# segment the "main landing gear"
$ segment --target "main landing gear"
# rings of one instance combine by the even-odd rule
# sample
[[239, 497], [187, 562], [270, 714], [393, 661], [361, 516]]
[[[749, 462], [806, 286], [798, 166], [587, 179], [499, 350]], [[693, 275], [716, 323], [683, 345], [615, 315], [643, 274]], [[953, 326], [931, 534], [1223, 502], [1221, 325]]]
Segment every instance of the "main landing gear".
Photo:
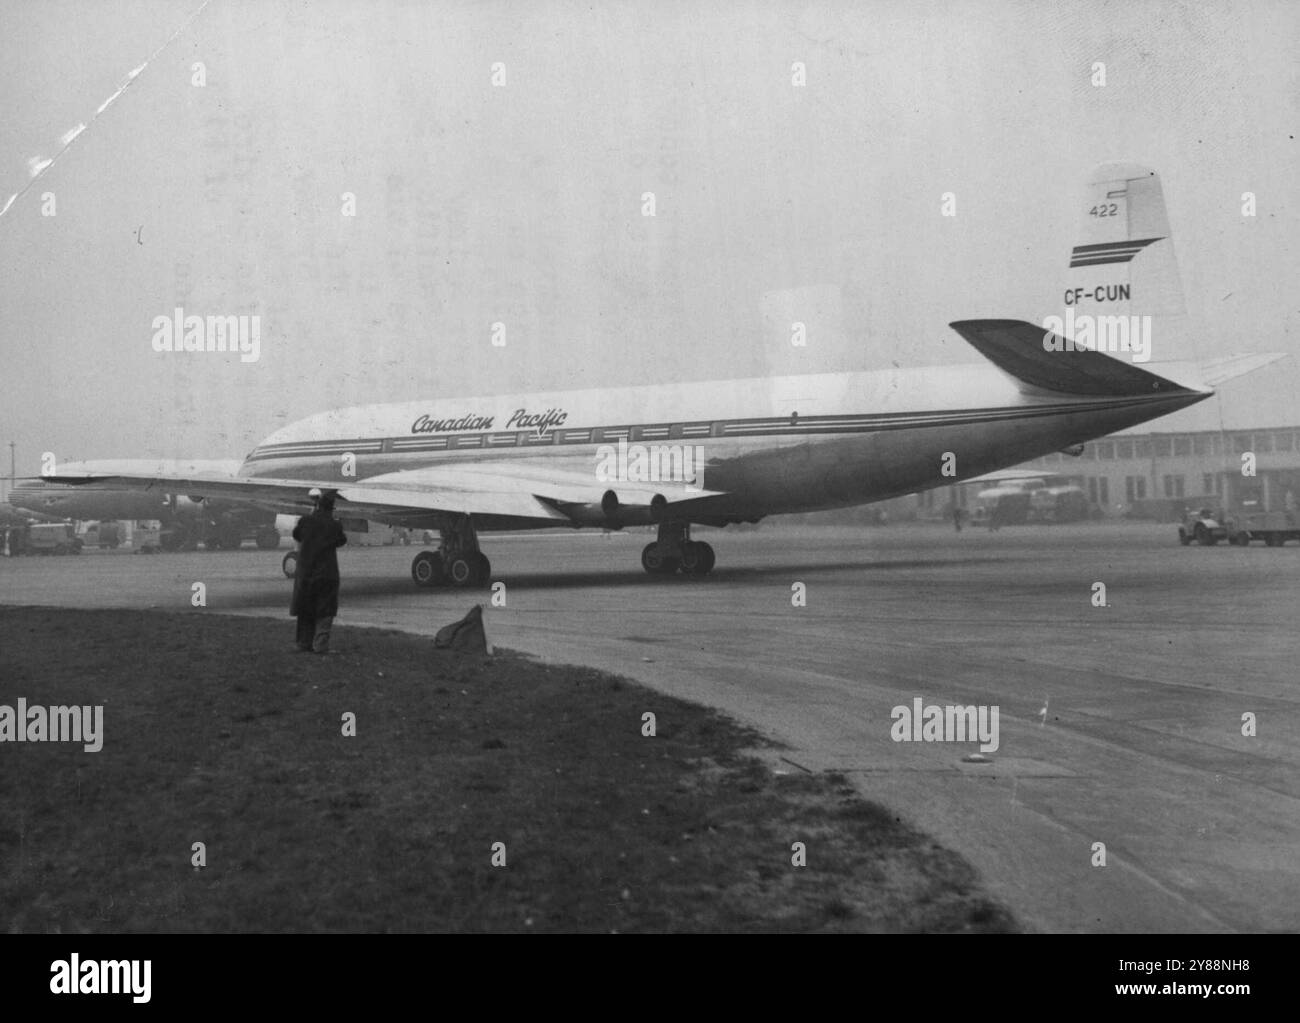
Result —
[[644, 547], [641, 558], [643, 567], [650, 574], [670, 575], [680, 571], [683, 575], [702, 576], [707, 574], [713, 569], [715, 562], [714, 549], [707, 543], [690, 540], [690, 527], [688, 523], [665, 522], [658, 526], [658, 540]]
[[458, 516], [452, 527], [441, 529], [441, 544], [437, 551], [423, 551], [416, 555], [411, 566], [412, 577], [417, 585], [423, 587], [452, 586], [460, 588], [482, 587], [490, 580], [490, 561], [479, 549], [475, 530], [469, 516]]

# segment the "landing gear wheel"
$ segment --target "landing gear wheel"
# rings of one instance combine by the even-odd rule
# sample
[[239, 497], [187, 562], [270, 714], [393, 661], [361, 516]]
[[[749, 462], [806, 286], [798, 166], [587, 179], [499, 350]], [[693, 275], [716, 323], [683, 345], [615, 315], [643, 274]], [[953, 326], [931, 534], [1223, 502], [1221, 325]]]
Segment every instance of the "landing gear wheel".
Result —
[[281, 538], [279, 532], [273, 527], [262, 527], [257, 531], [256, 538], [256, 544], [259, 549], [275, 549], [279, 547]]
[[715, 556], [711, 545], [703, 542], [688, 541], [682, 545], [681, 571], [685, 574], [699, 576], [705, 575], [713, 568], [715, 561]]
[[287, 552], [282, 561], [282, 570], [284, 575], [288, 578], [293, 578], [295, 577], [298, 554], [296, 550]]
[[671, 574], [677, 571], [680, 564], [679, 559], [669, 556], [665, 556], [657, 543], [651, 543], [644, 548], [641, 557], [643, 568], [650, 574]]
[[422, 587], [433, 587], [446, 582], [446, 575], [441, 554], [437, 552], [423, 551], [413, 559], [411, 570], [412, 577], [415, 583]]
[[462, 588], [480, 586], [486, 579], [491, 567], [485, 556], [478, 552], [454, 556], [447, 564], [446, 574], [451, 585]]

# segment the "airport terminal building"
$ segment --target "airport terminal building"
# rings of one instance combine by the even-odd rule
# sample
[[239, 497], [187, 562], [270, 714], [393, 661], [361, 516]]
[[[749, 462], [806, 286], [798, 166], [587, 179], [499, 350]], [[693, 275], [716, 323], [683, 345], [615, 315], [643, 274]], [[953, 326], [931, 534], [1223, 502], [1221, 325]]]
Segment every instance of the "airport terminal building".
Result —
[[[1210, 506], [1216, 509], [1239, 509], [1248, 504], [1261, 511], [1294, 511], [1300, 499], [1300, 426], [1277, 428], [1119, 434], [1084, 444], [1081, 454], [1056, 453], [1023, 464], [1016, 468], [1041, 471], [1046, 482], [1073, 484], [1084, 491], [1093, 518], [1135, 518], [1175, 522], [1188, 507]], [[986, 483], [938, 489], [915, 495], [917, 515], [938, 518], [949, 514], [953, 503], [970, 510], [976, 506], [979, 492], [992, 486]]]
[[1090, 506], [1099, 508], [1102, 515], [1165, 519], [1191, 504], [1237, 509], [1247, 502], [1256, 502], [1260, 511], [1294, 510], [1300, 490], [1300, 426], [1287, 428], [1120, 435], [1088, 443], [1077, 457], [1060, 452], [1028, 463], [1024, 466], [1064, 477], [1086, 491]]
[[[1300, 408], [1296, 398], [1297, 369], [1287, 360], [1270, 369], [1226, 382], [1212, 399], [1157, 421], [1084, 443], [1079, 454], [1058, 452], [1019, 465], [1015, 469], [1041, 472], [1047, 485], [1072, 485], [1083, 491], [1090, 517], [1101, 519], [1142, 519], [1166, 522], [1179, 521], [1184, 510], [1207, 506], [1226, 512], [1296, 512], [1300, 507]], [[914, 514], [924, 519], [951, 516], [953, 505], [973, 512], [980, 504], [978, 493], [991, 489], [990, 483], [941, 488], [912, 496]]]

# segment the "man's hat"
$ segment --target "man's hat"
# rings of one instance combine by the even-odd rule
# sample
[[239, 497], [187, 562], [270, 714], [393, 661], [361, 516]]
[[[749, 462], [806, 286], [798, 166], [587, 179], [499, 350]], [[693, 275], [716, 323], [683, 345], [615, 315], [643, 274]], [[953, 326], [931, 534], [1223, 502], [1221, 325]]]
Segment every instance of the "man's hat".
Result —
[[319, 501], [322, 496], [321, 490], [317, 488], [311, 488], [308, 493], [308, 497], [314, 501]]

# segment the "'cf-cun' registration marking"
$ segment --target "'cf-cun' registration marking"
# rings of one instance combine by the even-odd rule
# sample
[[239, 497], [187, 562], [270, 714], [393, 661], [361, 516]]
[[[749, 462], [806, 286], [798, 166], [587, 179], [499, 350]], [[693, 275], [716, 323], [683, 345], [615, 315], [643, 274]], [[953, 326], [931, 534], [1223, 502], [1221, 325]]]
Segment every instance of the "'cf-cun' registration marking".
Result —
[[1130, 284], [1121, 284], [1119, 285], [1099, 285], [1092, 289], [1086, 291], [1082, 288], [1065, 289], [1064, 300], [1066, 305], [1077, 305], [1081, 298], [1099, 302], [1110, 301], [1125, 301], [1130, 300]]

